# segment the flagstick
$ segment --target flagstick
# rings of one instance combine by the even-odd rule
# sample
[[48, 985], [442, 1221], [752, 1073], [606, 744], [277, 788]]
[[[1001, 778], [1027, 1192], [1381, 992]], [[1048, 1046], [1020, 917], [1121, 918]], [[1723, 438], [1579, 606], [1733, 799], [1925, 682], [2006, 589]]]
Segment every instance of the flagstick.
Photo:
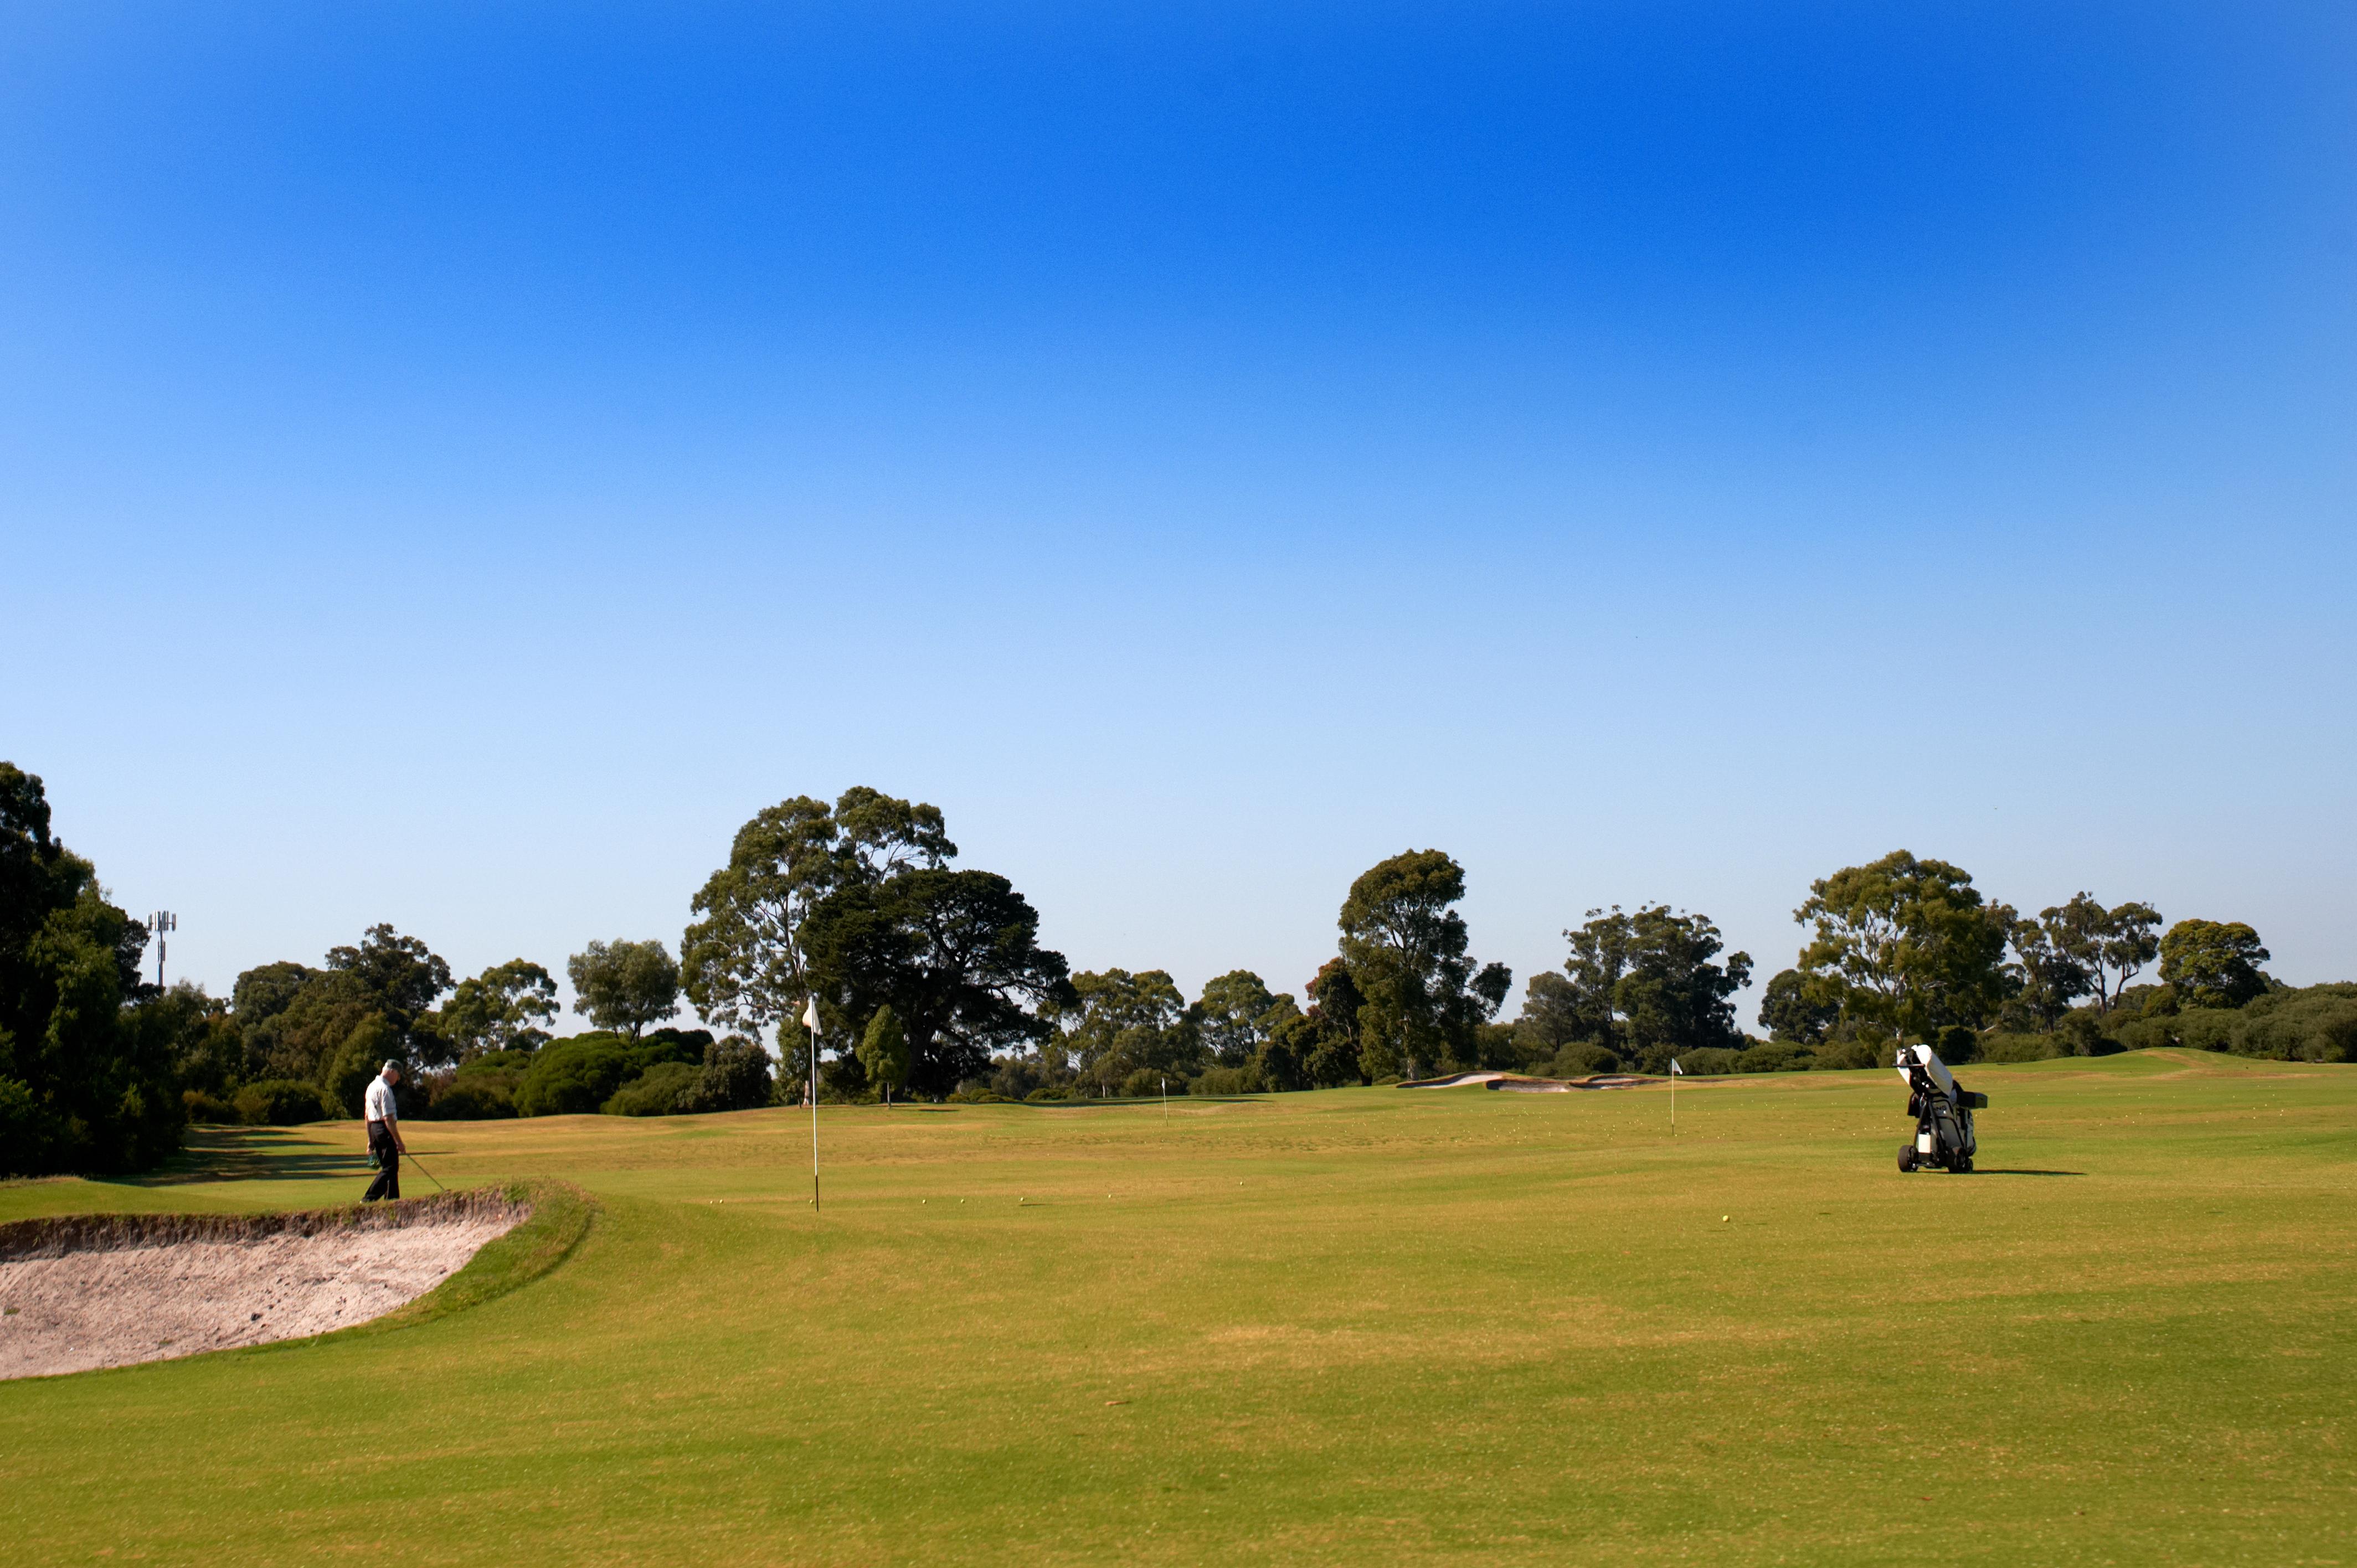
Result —
[[[811, 1027], [810, 1085], [810, 1099], [812, 1127], [813, 1199], [814, 1218], [820, 1213], [820, 1196], [819, 1145], [817, 1107], [818, 1079], [819, 1032], [814, 1022]], [[814, 997], [810, 1007], [811, 1017], [815, 1018]]]

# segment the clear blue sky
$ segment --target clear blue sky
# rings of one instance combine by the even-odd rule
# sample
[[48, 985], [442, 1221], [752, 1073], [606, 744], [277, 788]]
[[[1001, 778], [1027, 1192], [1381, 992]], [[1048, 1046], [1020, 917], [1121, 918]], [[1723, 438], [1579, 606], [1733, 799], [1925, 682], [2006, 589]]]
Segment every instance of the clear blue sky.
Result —
[[1991, 895], [2032, 910], [2080, 890], [2257, 926], [2288, 980], [2357, 978], [2357, 15], [2345, 5], [1481, 5], [1416, 6], [6, 5], [0, 33], [0, 752], [48, 779], [60, 829], [131, 908], [183, 911], [172, 967], [211, 985], [393, 920], [468, 971], [520, 954], [556, 967], [591, 937], [677, 935], [737, 824], [767, 802], [865, 783], [941, 804], [969, 863], [1010, 875], [1076, 967], [1168, 967], [1188, 987], [1239, 964], [1294, 991], [1328, 952], [1344, 887], [1379, 857], [1430, 844], [1466, 864], [1475, 950], [1529, 975], [1588, 906], [1663, 900], [1710, 913], [1768, 973], [1791, 961], [1808, 880], [1899, 846], [1962, 863]]

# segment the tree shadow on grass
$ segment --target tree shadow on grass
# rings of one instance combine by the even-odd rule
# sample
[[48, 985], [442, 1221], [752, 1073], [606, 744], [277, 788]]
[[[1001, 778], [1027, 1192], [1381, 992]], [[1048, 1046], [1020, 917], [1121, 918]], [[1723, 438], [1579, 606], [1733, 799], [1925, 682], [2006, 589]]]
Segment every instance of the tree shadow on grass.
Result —
[[121, 1178], [122, 1185], [151, 1187], [273, 1177], [282, 1178], [365, 1175], [368, 1168], [362, 1154], [320, 1151], [305, 1142], [299, 1154], [288, 1146], [298, 1140], [296, 1130], [278, 1127], [241, 1128], [199, 1125], [190, 1127], [182, 1153], [155, 1172]]
[[2026, 1168], [1976, 1167], [1974, 1174], [1991, 1176], [2004, 1175], [2035, 1176], [2083, 1176], [2087, 1173], [2075, 1171]]

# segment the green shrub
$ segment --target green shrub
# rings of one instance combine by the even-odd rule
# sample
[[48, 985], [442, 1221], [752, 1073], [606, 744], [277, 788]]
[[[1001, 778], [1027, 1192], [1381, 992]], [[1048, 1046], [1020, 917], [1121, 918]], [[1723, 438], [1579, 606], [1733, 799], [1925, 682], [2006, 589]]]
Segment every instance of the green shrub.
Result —
[[1676, 1058], [1684, 1073], [1689, 1076], [1722, 1076], [1736, 1072], [1741, 1053], [1730, 1047], [1700, 1047], [1679, 1053]]
[[1745, 1074], [1808, 1069], [1813, 1065], [1813, 1054], [1807, 1048], [1789, 1042], [1770, 1041], [1749, 1047], [1736, 1054], [1732, 1070]]
[[330, 1102], [339, 1107], [341, 1115], [358, 1117], [362, 1114], [362, 1101], [369, 1081], [380, 1075], [384, 1062], [402, 1056], [400, 1038], [389, 1022], [381, 1015], [369, 1015], [357, 1025], [333, 1054], [322, 1074], [322, 1085]]
[[292, 1125], [341, 1118], [345, 1113], [317, 1085], [294, 1079], [264, 1079], [243, 1087], [232, 1097], [238, 1121], [247, 1125]]
[[498, 1082], [461, 1077], [434, 1097], [425, 1113], [425, 1119], [464, 1121], [513, 1118], [518, 1114], [511, 1090]]
[[628, 1080], [639, 1075], [646, 1064], [634, 1061], [631, 1047], [619, 1036], [593, 1034], [551, 1043], [538, 1050], [514, 1097], [515, 1109], [521, 1116], [594, 1113]]
[[2017, 1063], [2047, 1060], [2072, 1054], [2065, 1041], [2056, 1036], [2016, 1033], [1984, 1036], [1976, 1058], [1988, 1063]]
[[1026, 1103], [1046, 1103], [1070, 1101], [1074, 1096], [1072, 1087], [1066, 1085], [1046, 1085], [1028, 1092], [1023, 1098]]
[[1566, 1079], [1592, 1074], [1616, 1072], [1623, 1065], [1619, 1056], [1607, 1047], [1592, 1042], [1574, 1042], [1563, 1046], [1546, 1069], [1550, 1076]]
[[2183, 1009], [2171, 1020], [2176, 1043], [2190, 1048], [2215, 1051], [2229, 1051], [2233, 1047], [2236, 1026], [2242, 1021], [2240, 1013], [2235, 1009], [2194, 1007]]
[[1813, 1047], [1813, 1070], [1852, 1070], [1889, 1067], [1893, 1060], [1894, 1047], [1882, 1042], [1853, 1038], [1845, 1040], [1828, 1040]]
[[2256, 999], [2241, 1010], [2233, 1036], [2233, 1048], [2243, 1054], [2276, 1059], [2330, 1062], [2357, 1061], [2357, 984], [2333, 983], [2298, 989], [2287, 988]]
[[697, 1086], [686, 1109], [702, 1112], [722, 1112], [754, 1109], [770, 1104], [774, 1096], [771, 1057], [758, 1040], [733, 1034], [704, 1047]]
[[2121, 1048], [2131, 1050], [2147, 1049], [2177, 1044], [2174, 1015], [2147, 1014], [2141, 1016], [2114, 1023], [2109, 1037]]
[[1215, 1066], [1208, 1069], [1187, 1086], [1189, 1094], [1199, 1096], [1232, 1096], [1261, 1092], [1263, 1088], [1257, 1068], [1249, 1065], [1243, 1067]]
[[[1155, 1099], [1165, 1093], [1169, 1075], [1153, 1069], [1141, 1069], [1129, 1074], [1123, 1081], [1120, 1091], [1124, 1097], [1134, 1099]], [[1187, 1081], [1182, 1074], [1178, 1078], [1179, 1091], [1184, 1094]]]
[[1035, 1090], [1048, 1085], [1050, 1078], [1044, 1064], [1031, 1057], [1008, 1056], [994, 1058], [989, 1078], [985, 1080], [971, 1080], [961, 1087], [979, 1090], [985, 1090], [1006, 1100], [1023, 1101]]
[[674, 1061], [658, 1063], [627, 1083], [601, 1105], [602, 1112], [611, 1115], [651, 1116], [671, 1115], [689, 1108], [704, 1078], [702, 1067]]
[[242, 1120], [234, 1103], [201, 1090], [190, 1090], [183, 1092], [182, 1099], [187, 1118], [191, 1123], [236, 1124]]

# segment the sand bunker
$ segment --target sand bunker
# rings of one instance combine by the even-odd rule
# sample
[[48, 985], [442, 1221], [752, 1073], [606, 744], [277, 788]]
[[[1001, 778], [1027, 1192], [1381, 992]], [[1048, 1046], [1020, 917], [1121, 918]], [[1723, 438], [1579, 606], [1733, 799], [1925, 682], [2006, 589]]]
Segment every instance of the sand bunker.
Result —
[[0, 1379], [72, 1372], [308, 1336], [368, 1321], [424, 1294], [530, 1213], [493, 1192], [468, 1192], [372, 1208], [262, 1216], [111, 1216], [30, 1221], [0, 1227]]
[[1579, 1078], [1560, 1079], [1494, 1071], [1474, 1071], [1431, 1079], [1403, 1081], [1397, 1087], [1404, 1089], [1442, 1089], [1465, 1087], [1479, 1084], [1491, 1090], [1549, 1093], [1634, 1088], [1659, 1080], [1640, 1075], [1621, 1074], [1593, 1074]]

